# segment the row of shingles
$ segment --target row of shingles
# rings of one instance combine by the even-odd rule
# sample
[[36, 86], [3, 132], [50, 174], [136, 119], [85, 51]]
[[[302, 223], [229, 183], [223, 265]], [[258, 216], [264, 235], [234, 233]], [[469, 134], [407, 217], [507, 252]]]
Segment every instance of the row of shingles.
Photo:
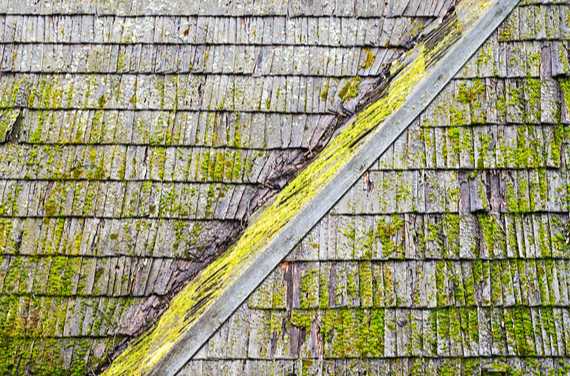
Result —
[[[135, 219], [68, 218], [67, 218], [27, 218], [23, 219], [1, 219], [0, 224], [0, 244], [3, 255], [41, 256], [54, 256], [117, 257], [121, 256], [132, 257], [134, 262], [139, 258], [153, 258], [200, 259], [200, 252], [214, 245], [218, 245], [224, 239], [221, 235], [225, 226], [231, 229], [226, 221], [195, 222], [187, 220], [158, 220], [145, 218]], [[232, 227], [239, 228], [239, 223], [234, 223]]]
[[133, 182], [77, 181], [23, 181], [2, 180], [0, 184], [2, 195], [0, 201], [1, 217], [16, 218], [39, 217], [60, 217], [135, 218], [211, 220], [239, 220], [247, 213], [249, 200], [252, 196], [255, 189], [251, 186], [216, 183], [201, 184], [195, 183], [181, 183], [141, 182], [137, 181]]
[[337, 85], [341, 85], [344, 80], [315, 77], [255, 77], [218, 75], [153, 75], [131, 74], [43, 75], [10, 73], [5, 75], [2, 82], [2, 108], [9, 108], [19, 105], [11, 95], [22, 92], [26, 95], [24, 105], [31, 109], [41, 109], [60, 110], [67, 109], [116, 110], [193, 111], [242, 112], [270, 112], [306, 114], [324, 113], [331, 108], [325, 105], [338, 103]]
[[[374, 167], [373, 171], [394, 171], [429, 170], [435, 169], [442, 170], [511, 170], [523, 168], [534, 169], [559, 168], [561, 164], [560, 148], [563, 137], [563, 128], [546, 125], [522, 125], [488, 125], [473, 127], [428, 127], [424, 128], [416, 127], [410, 129], [395, 143], [390, 147]], [[394, 158], [395, 154], [403, 158]]]
[[138, 304], [142, 300], [136, 298], [122, 299], [107, 297], [98, 298], [84, 297], [55, 297], [29, 296], [25, 297], [3, 296], [0, 300], [2, 324], [1, 333], [2, 337], [21, 338], [53, 338], [92, 337], [96, 338], [116, 336], [123, 337], [130, 335], [128, 328], [129, 316], [133, 311], [133, 304]]
[[536, 2], [527, 6], [520, 6], [515, 9], [507, 19], [499, 28], [499, 41], [546, 40], [562, 40], [570, 38], [569, 21], [568, 16], [570, 13], [570, 8], [566, 1], [554, 2], [546, 1], [548, 2]]
[[195, 45], [204, 47], [209, 45], [290, 46], [363, 47], [402, 47], [401, 37], [415, 27], [421, 27], [427, 20], [419, 17], [386, 19], [379, 15], [366, 19], [330, 17], [301, 17], [297, 18], [279, 17], [148, 17], [93, 16], [70, 15], [66, 16], [5, 16], [0, 16], [1, 43], [66, 44], [120, 44], [148, 44], [161, 45], [166, 44]]
[[153, 45], [119, 46], [76, 44], [72, 45], [54, 44], [14, 44], [0, 46], [1, 63], [0, 68], [1, 72], [36, 73], [40, 74], [63, 73], [110, 73], [179, 74], [184, 73], [202, 75], [208, 74], [215, 75], [296, 76], [326, 77], [332, 78], [376, 76], [383, 65], [393, 60], [401, 51], [401, 47], [387, 48], [348, 47], [337, 48], [331, 47], [231, 46], [177, 46]]
[[494, 124], [490, 125], [435, 127], [430, 125], [419, 127], [425, 122], [415, 122], [386, 152], [372, 168], [371, 172], [385, 171], [442, 170], [499, 170], [560, 168], [564, 160], [563, 152], [564, 128], [558, 125], [554, 126], [547, 124], [518, 124], [514, 125]]
[[284, 271], [272, 274], [248, 300], [248, 308], [267, 310], [299, 309], [364, 308], [395, 308], [408, 309], [458, 307], [484, 307], [488, 308], [507, 307], [568, 307], [568, 260], [539, 259], [535, 260], [515, 260], [437, 261], [410, 261], [308, 262], [294, 263]]
[[424, 309], [347, 309], [325, 310], [293, 310], [290, 315], [283, 311], [249, 310], [242, 307], [221, 329], [197, 355], [195, 359], [352, 359], [356, 358], [445, 357], [514, 356], [546, 357], [550, 356], [565, 357], [570, 351], [570, 314], [567, 308], [535, 307], [501, 308], [461, 308], [453, 307], [428, 310]]
[[433, 103], [420, 118], [422, 127], [474, 126], [478, 125], [511, 124], [556, 125], [559, 121], [560, 103], [559, 99], [560, 91], [557, 85], [550, 86], [550, 82], [544, 82], [539, 78], [501, 78], [468, 79], [454, 80], [441, 92]]
[[373, 260], [377, 261], [404, 260], [412, 261], [431, 260], [455, 260], [534, 259], [546, 258], [566, 259], [568, 247], [565, 241], [567, 237], [569, 218], [567, 213], [509, 214], [498, 215], [482, 213], [474, 214], [460, 214], [412, 214], [339, 216], [333, 215], [325, 217], [294, 250], [287, 260], [291, 262], [298, 261], [356, 261]]
[[530, 170], [512, 170], [461, 172], [450, 170], [419, 170], [396, 172], [374, 172], [367, 175], [368, 183], [361, 183], [351, 189], [343, 198], [333, 212], [334, 214], [365, 215], [411, 213], [427, 214], [432, 213], [451, 213], [485, 211], [491, 210], [502, 213], [538, 213], [543, 212], [568, 213], [568, 194], [566, 184], [566, 169]]
[[[90, 180], [133, 181], [194, 182], [259, 183], [263, 181], [271, 164], [276, 159], [288, 157], [294, 151], [279, 151], [232, 149], [204, 149], [177, 147], [126, 146], [122, 145], [106, 146], [88, 145], [61, 146], [45, 145], [20, 145], [8, 144], [0, 150], [0, 178], [7, 180], [25, 179], [38, 180]], [[39, 161], [49, 160], [52, 164], [45, 166]], [[30, 159], [23, 160], [24, 156]]]
[[117, 15], [171, 15], [175, 16], [190, 15], [221, 16], [241, 16], [254, 15], [267, 16], [274, 15], [300, 17], [305, 16], [379, 17], [410, 16], [441, 16], [455, 1], [433, 0], [429, 1], [411, 0], [376, 0], [368, 1], [360, 0], [348, 1], [338, 0], [327, 2], [306, 2], [299, 0], [291, 0], [277, 4], [273, 1], [267, 0], [260, 1], [244, 0], [228, 4], [222, 1], [211, 2], [199, 1], [189, 3], [183, 0], [171, 1], [139, 1], [115, 0], [100, 4], [80, 3], [67, 0], [63, 1], [48, 1], [39, 5], [27, 0], [17, 3], [5, 0], [0, 6], [0, 12], [11, 14], [104, 14]]
[[[163, 111], [73, 110], [47, 111], [25, 111], [21, 114], [25, 125], [18, 133], [18, 143], [33, 144], [87, 145], [126, 145], [155, 147], [160, 146], [175, 146], [199, 149], [216, 148], [224, 148], [251, 153], [246, 149], [269, 149], [308, 148], [314, 143], [319, 131], [327, 127], [333, 119], [333, 115], [306, 115], [227, 112], [197, 112], [179, 111], [175, 113]], [[129, 155], [142, 153], [140, 148], [130, 148], [126, 151]]]
[[0, 272], [0, 295], [69, 297], [73, 296], [96, 297], [141, 297], [155, 294], [160, 295], [167, 293], [172, 286], [172, 274], [176, 264], [181, 264], [179, 260], [151, 258], [113, 257], [78, 257], [52, 256], [40, 257], [13, 255], [4, 258]]
[[83, 337], [84, 338], [25, 338], [17, 339], [6, 337], [0, 337], [0, 345], [4, 351], [0, 355], [0, 371], [6, 375], [22, 374], [26, 370], [33, 370], [35, 374], [67, 374], [71, 372], [78, 374], [84, 374], [86, 369], [91, 369], [98, 365], [101, 361], [106, 360], [106, 352], [111, 351], [122, 339], [118, 337], [109, 337], [104, 339]]
[[293, 374], [300, 375], [352, 375], [356, 374], [385, 376], [426, 375], [430, 376], [443, 374], [468, 376], [481, 374], [481, 372], [519, 372], [523, 374], [532, 374], [538, 370], [557, 372], [564, 372], [568, 366], [568, 362], [562, 359], [551, 358], [529, 359], [507, 358], [495, 360], [488, 358], [477, 358], [459, 359], [401, 358], [399, 359], [367, 360], [319, 360], [315, 359], [299, 360], [197, 360], [189, 363], [181, 372], [182, 376], [205, 374], [213, 376], [224, 375], [266, 375], [285, 376]]

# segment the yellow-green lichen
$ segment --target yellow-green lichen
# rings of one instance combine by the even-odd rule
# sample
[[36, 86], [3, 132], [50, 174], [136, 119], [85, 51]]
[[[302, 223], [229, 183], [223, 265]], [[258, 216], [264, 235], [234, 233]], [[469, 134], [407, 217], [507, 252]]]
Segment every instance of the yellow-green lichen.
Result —
[[366, 48], [364, 50], [365, 55], [365, 59], [364, 60], [361, 64], [361, 68], [366, 70], [372, 67], [375, 61], [376, 57], [376, 56], [370, 49]]
[[360, 85], [362, 81], [361, 77], [354, 77], [350, 80], [348, 80], [338, 93], [338, 95], [342, 102], [344, 103], [348, 101], [357, 97], [359, 92]]

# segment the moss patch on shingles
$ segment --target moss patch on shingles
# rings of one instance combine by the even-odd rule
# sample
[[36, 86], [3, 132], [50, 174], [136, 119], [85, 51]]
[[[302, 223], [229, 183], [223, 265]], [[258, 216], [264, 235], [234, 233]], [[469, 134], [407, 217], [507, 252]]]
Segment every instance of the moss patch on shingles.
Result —
[[361, 68], [367, 70], [371, 68], [373, 66], [376, 59], [376, 55], [368, 48], [366, 48], [365, 50], [364, 48], [365, 58], [361, 65]]
[[344, 103], [348, 101], [357, 97], [359, 92], [360, 85], [363, 80], [357, 76], [346, 82], [339, 92], [338, 95], [342, 102]]

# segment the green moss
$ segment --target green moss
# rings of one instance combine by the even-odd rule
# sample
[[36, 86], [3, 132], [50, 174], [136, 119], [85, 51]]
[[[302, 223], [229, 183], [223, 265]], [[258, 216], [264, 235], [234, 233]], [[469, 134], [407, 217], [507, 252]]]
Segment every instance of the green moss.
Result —
[[478, 313], [477, 309], [473, 308], [474, 309], [467, 309], [467, 330], [466, 337], [470, 340], [473, 345], [479, 343], [479, 331], [480, 333]]
[[404, 228], [405, 223], [402, 217], [398, 215], [392, 216], [390, 222], [383, 218], [379, 219], [376, 224], [376, 237], [380, 240], [382, 248], [382, 253], [384, 257], [391, 257], [395, 255], [399, 257], [404, 257], [404, 246], [401, 242], [397, 242], [395, 239], [397, 236]]
[[459, 239], [460, 233], [460, 216], [453, 214], [447, 214], [443, 216], [443, 228], [444, 226], [447, 241], [446, 248], [449, 255], [455, 256], [459, 256], [460, 252], [460, 243]]
[[493, 139], [491, 135], [487, 134], [482, 134], [481, 137], [481, 147], [479, 151], [479, 156], [477, 162], [477, 166], [475, 166], [479, 169], [483, 169], [485, 166], [485, 162], [488, 158], [488, 156], [492, 142]]
[[[541, 118], [541, 89], [542, 83], [540, 79], [536, 79], [528, 78], [525, 83], [526, 84], [525, 89], [526, 95], [528, 102], [528, 111], [524, 111], [527, 116], [527, 121], [531, 121], [540, 122]], [[538, 52], [538, 59], [540, 59], [540, 52]]]
[[560, 163], [561, 157], [562, 144], [564, 140], [565, 136], [565, 126], [560, 123], [554, 128], [554, 138], [551, 147], [552, 158], [557, 164]]
[[44, 204], [44, 212], [45, 216], [49, 217], [53, 217], [59, 213], [59, 199], [56, 194], [51, 194], [47, 199]]
[[447, 268], [450, 272], [449, 278], [451, 285], [453, 288], [453, 293], [456, 306], [457, 305], [464, 306], [465, 304], [465, 288], [463, 282], [463, 277], [461, 274], [461, 268], [459, 274], [456, 271], [452, 262], [448, 260], [447, 264]]
[[373, 357], [380, 357], [384, 355], [384, 347], [385, 325], [385, 310], [372, 310], [370, 314], [370, 323], [369, 336], [366, 341], [367, 346], [366, 349], [366, 353]]
[[338, 95], [342, 102], [344, 103], [348, 101], [357, 97], [362, 79], [359, 77], [353, 77], [352, 79], [346, 82], [339, 92]]
[[329, 283], [329, 273], [326, 273], [326, 268], [325, 270], [321, 270], [319, 274], [319, 282], [320, 286], [319, 293], [319, 307], [321, 308], [325, 308], [329, 307], [329, 287], [328, 289]]
[[274, 289], [272, 296], [272, 308], [280, 309], [285, 308], [286, 287], [283, 283], [277, 282], [277, 284]]
[[357, 336], [359, 324], [355, 316], [356, 312], [361, 312], [351, 309], [342, 309], [339, 311], [341, 320], [339, 325], [335, 328], [338, 335], [338, 339], [334, 344], [337, 349], [336, 354], [341, 357], [351, 356], [357, 350], [358, 334]]
[[442, 308], [436, 310], [437, 320], [437, 337], [442, 340], [438, 342], [438, 347], [443, 353], [447, 353], [449, 349], [448, 339], [450, 338], [450, 308]]
[[449, 331], [451, 343], [459, 346], [462, 342], [462, 325], [464, 325], [461, 319], [461, 308], [451, 307], [449, 310]]
[[566, 78], [559, 81], [561, 90], [562, 92], [563, 104], [566, 110], [566, 114], [570, 114], [570, 79]]
[[310, 269], [303, 274], [301, 278], [300, 285], [300, 307], [303, 309], [312, 308], [317, 306], [319, 299], [319, 271], [316, 269]]
[[493, 54], [494, 52], [491, 44], [484, 44], [479, 50], [477, 56], [477, 64], [480, 70], [482, 66], [485, 66], [489, 64], [489, 63], [493, 61]]
[[320, 97], [323, 102], [326, 102], [328, 98], [328, 95], [330, 90], [330, 86], [328, 81], [326, 82], [325, 82], [321, 89], [320, 93]]
[[312, 311], [307, 311], [293, 310], [291, 313], [290, 323], [294, 326], [305, 329], [306, 333], [310, 332], [313, 320], [314, 312]]
[[373, 303], [372, 278], [372, 266], [370, 262], [359, 263], [359, 279], [360, 297], [361, 301], [360, 303], [362, 307], [371, 307]]
[[455, 105], [451, 105], [449, 109], [450, 113], [450, 120], [452, 125], [455, 126], [463, 125], [467, 124], [467, 116], [464, 110]]
[[364, 52], [366, 56], [365, 59], [361, 64], [361, 68], [366, 70], [372, 67], [375, 61], [376, 57], [374, 53], [368, 48], [366, 48], [365, 47]]
[[4, 110], [0, 110], [0, 144], [7, 141], [7, 137], [12, 130], [17, 121], [18, 117], [20, 114], [20, 109], [6, 109]]
[[519, 112], [522, 114], [523, 118], [526, 117], [525, 112], [525, 104], [526, 102], [524, 98], [524, 94], [522, 84], [518, 82], [514, 82], [512, 85], [507, 88], [507, 99], [506, 103], [507, 107], [507, 111], [512, 110], [510, 111]]
[[445, 306], [449, 304], [447, 291], [446, 284], [446, 263], [443, 261], [436, 261], [436, 283], [437, 305], [438, 307]]
[[503, 275], [503, 271], [499, 262], [493, 262], [489, 264], [490, 268], [491, 294], [491, 302], [496, 305], [500, 305], [503, 301], [502, 296], [503, 298], [503, 288], [502, 290], [503, 283], [502, 279]]
[[57, 256], [52, 258], [50, 268], [49, 277], [47, 285], [47, 289], [48, 293], [63, 296], [68, 296], [72, 294], [73, 283], [73, 279], [80, 269], [80, 259], [77, 259]]
[[490, 256], [501, 256], [506, 254], [506, 242], [505, 233], [502, 226], [494, 215], [480, 215], [478, 218], [482, 236], [485, 247]]
[[346, 285], [348, 302], [354, 301], [358, 298], [359, 294], [359, 286], [357, 276], [358, 278], [358, 274], [349, 269], [348, 271], [347, 278], [347, 283]]

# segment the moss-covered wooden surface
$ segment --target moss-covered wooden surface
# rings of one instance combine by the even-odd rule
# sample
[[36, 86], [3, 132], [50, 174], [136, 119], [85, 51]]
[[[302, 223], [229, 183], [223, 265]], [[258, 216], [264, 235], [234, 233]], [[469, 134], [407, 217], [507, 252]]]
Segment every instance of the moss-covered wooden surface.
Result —
[[263, 193], [278, 191], [324, 141], [336, 125], [343, 107], [350, 111], [386, 66], [411, 47], [408, 42], [449, 8], [452, 2], [395, 1], [315, 2], [242, 1], [229, 3], [205, 1], [3, 1], [0, 5], [0, 374], [83, 374], [108, 361], [116, 346], [133, 338], [163, 311], [172, 294], [235, 240], [255, 206], [263, 204]]
[[570, 367], [570, 193], [569, 189], [570, 93], [567, 44], [570, 7], [562, 2], [522, 3], [429, 107], [308, 235], [189, 363], [181, 374], [331, 374], [421, 374], [472, 375], [498, 372], [505, 374], [568, 374]]

